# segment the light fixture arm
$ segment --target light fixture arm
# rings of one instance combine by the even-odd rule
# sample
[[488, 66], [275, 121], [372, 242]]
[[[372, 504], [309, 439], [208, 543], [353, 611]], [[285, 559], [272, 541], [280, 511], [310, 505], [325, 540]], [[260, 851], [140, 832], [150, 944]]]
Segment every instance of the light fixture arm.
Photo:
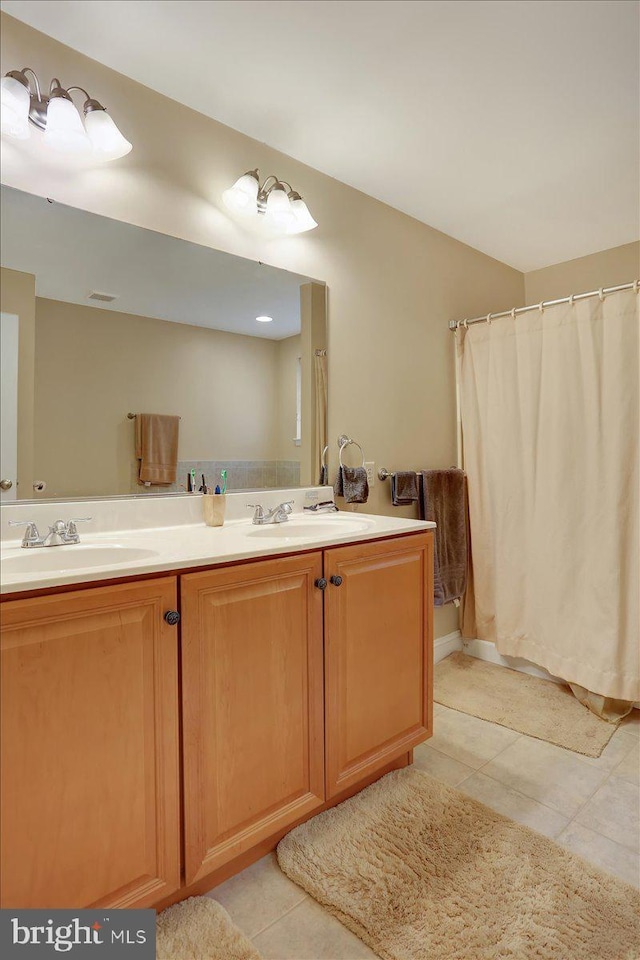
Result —
[[[270, 175], [264, 181], [260, 189], [259, 193], [266, 195], [280, 183], [277, 177]], [[273, 183], [269, 185], [269, 181], [273, 180]]]
[[69, 93], [74, 90], [78, 90], [82, 92], [86, 98], [88, 102], [91, 98], [89, 94], [83, 87], [78, 85], [74, 85], [67, 88], [67, 92]]
[[[31, 68], [25, 65], [21, 71], [17, 71], [10, 73], [14, 77], [16, 73], [20, 73], [24, 76], [28, 73], [32, 75], [35, 87], [36, 96], [39, 101], [41, 98], [41, 90], [39, 80], [36, 72]], [[27, 86], [29, 86], [28, 79], [27, 80]]]

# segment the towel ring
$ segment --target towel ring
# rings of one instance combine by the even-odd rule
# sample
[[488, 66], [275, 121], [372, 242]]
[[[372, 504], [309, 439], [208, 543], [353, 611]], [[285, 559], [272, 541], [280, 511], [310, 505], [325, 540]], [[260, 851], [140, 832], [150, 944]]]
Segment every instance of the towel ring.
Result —
[[362, 459], [362, 463], [361, 465], [364, 469], [365, 463], [365, 458], [363, 450], [360, 444], [356, 441], [344, 435], [338, 439], [339, 449], [339, 463], [340, 467], [344, 467], [342, 459], [343, 452], [346, 447], [350, 445], [355, 445], [360, 451]]

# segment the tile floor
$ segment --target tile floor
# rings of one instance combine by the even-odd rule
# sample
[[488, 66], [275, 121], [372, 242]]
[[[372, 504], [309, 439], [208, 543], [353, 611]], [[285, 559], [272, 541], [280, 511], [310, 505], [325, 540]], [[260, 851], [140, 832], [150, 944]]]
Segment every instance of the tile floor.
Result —
[[[499, 726], [435, 704], [434, 738], [414, 751], [415, 766], [506, 815], [550, 837], [596, 865], [640, 887], [640, 711], [636, 710], [622, 723], [599, 759], [590, 759]], [[239, 927], [252, 939], [265, 960], [365, 960], [376, 956], [372, 951], [280, 871], [272, 853], [208, 894], [223, 904]]]

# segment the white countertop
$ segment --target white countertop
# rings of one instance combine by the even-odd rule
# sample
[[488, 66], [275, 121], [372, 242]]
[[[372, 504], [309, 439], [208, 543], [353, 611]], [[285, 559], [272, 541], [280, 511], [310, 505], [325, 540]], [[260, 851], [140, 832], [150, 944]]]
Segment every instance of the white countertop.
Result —
[[408, 519], [342, 511], [337, 513], [321, 514], [296, 512], [283, 524], [259, 526], [246, 519], [231, 519], [222, 527], [208, 527], [202, 522], [182, 523], [172, 526], [104, 532], [86, 532], [80, 526], [81, 543], [57, 547], [22, 549], [19, 540], [3, 541], [0, 553], [0, 592], [4, 594], [44, 589], [63, 585], [85, 583], [189, 568], [214, 566], [231, 562], [293, 553], [423, 531], [435, 527], [433, 523]]

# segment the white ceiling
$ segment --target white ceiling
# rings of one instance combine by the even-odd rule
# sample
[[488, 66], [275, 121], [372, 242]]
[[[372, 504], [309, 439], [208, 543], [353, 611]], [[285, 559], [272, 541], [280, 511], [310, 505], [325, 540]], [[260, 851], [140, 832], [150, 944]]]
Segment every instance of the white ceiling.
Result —
[[2, 9], [102, 63], [286, 153], [524, 271], [638, 240], [639, 86], [638, 2], [631, 0], [282, 0], [29, 0], [2, 0]]
[[[300, 333], [300, 285], [309, 278], [66, 206], [3, 186], [0, 248], [2, 266], [36, 275], [36, 296], [110, 310], [278, 340]], [[101, 304], [87, 298], [92, 291], [117, 295], [116, 301]], [[272, 323], [255, 322], [258, 315], [272, 316]]]

